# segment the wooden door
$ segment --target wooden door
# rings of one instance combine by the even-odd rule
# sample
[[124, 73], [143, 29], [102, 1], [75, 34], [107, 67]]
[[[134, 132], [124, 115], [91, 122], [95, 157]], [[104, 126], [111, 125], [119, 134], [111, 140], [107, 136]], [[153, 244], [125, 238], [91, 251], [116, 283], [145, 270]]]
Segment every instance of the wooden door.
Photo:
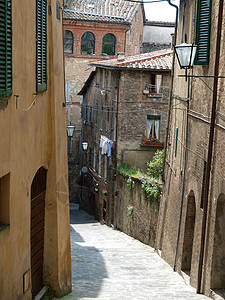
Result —
[[43, 265], [44, 243], [44, 236], [45, 214], [45, 203], [46, 181], [46, 171], [42, 166], [37, 172], [32, 183], [31, 188], [31, 273], [32, 291], [32, 295], [35, 296], [41, 289], [44, 286], [43, 281]]

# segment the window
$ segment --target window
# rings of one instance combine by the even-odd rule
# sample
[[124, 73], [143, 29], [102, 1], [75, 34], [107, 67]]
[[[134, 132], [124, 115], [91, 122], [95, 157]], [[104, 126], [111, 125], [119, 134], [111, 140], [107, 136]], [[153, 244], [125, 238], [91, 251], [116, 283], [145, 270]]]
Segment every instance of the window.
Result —
[[83, 54], [87, 54], [91, 55], [95, 53], [95, 39], [94, 35], [90, 32], [85, 32], [82, 37], [81, 40], [81, 53]]
[[37, 92], [41, 92], [47, 90], [47, 0], [37, 0], [37, 16], [36, 14], [37, 22], [36, 34], [37, 46], [36, 48], [37, 54], [36, 53], [37, 58]]
[[11, 0], [0, 0], [0, 97], [7, 97], [11, 95], [12, 93], [12, 33], [11, 4]]
[[158, 95], [162, 95], [162, 87], [161, 89], [162, 81], [162, 75], [160, 74], [150, 74], [149, 85], [149, 92], [150, 94], [154, 94], [153, 97], [156, 93]]
[[93, 160], [93, 169], [96, 170], [96, 146], [94, 146]]
[[10, 217], [9, 213], [10, 209], [9, 204], [10, 184], [10, 174], [0, 178], [0, 229], [6, 225], [10, 224]]
[[200, 65], [208, 65], [209, 63], [209, 49], [210, 37], [211, 17], [211, 0], [198, 0], [197, 24], [196, 31], [196, 43], [198, 46], [196, 55], [195, 64]]
[[101, 162], [101, 158], [102, 154], [101, 156], [101, 150], [99, 150], [99, 163], [98, 167], [99, 167], [98, 173], [101, 178], [101, 167], [102, 169]]
[[108, 160], [107, 156], [105, 156], [104, 165], [104, 181], [107, 182], [107, 174]]
[[66, 89], [65, 93], [66, 99], [66, 103], [70, 102], [69, 96], [70, 90], [70, 86], [69, 88], [70, 84], [69, 82], [66, 82], [65, 87], [65, 91]]
[[73, 35], [71, 31], [65, 30], [64, 33], [64, 53], [67, 54], [72, 54], [73, 52], [73, 45], [74, 41], [72, 40], [74, 40]]
[[56, 17], [59, 21], [60, 19], [60, 4], [57, 0], [56, 5]]
[[157, 115], [148, 115], [147, 118], [147, 138], [152, 137], [157, 138], [158, 141], [160, 137], [160, 119], [161, 117]]
[[103, 56], [104, 54], [111, 55], [115, 55], [116, 41], [116, 39], [114, 35], [110, 33], [106, 34], [103, 38], [102, 43], [102, 52]]

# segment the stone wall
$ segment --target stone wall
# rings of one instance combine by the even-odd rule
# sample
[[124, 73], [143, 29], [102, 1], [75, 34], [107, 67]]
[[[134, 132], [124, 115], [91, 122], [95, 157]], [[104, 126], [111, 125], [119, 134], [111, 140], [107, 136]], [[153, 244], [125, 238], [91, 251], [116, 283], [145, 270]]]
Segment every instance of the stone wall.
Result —
[[[176, 63], [175, 71], [174, 94], [179, 96], [173, 98], [172, 106], [170, 131], [166, 172], [166, 180], [160, 214], [164, 224], [161, 231], [161, 239], [159, 246], [162, 250], [162, 257], [174, 268], [175, 257], [177, 258], [175, 267], [179, 273], [183, 268], [183, 254], [187, 254], [185, 250], [187, 233], [191, 232], [193, 241], [191, 254], [190, 281], [193, 286], [197, 288], [199, 257], [201, 245], [203, 206], [202, 202], [205, 188], [204, 183], [204, 165], [207, 161], [209, 141], [210, 118], [213, 92], [213, 79], [205, 77], [204, 82], [198, 78], [190, 78], [190, 87], [185, 79], [177, 76], [183, 73]], [[202, 292], [209, 296], [211, 288], [224, 288], [224, 283], [221, 284], [225, 274], [219, 266], [224, 260], [222, 253], [224, 253], [224, 235], [219, 233], [223, 231], [225, 217], [223, 207], [220, 207], [220, 199], [224, 199], [225, 190], [224, 177], [225, 170], [224, 165], [224, 120], [222, 115], [225, 107], [223, 81], [219, 81], [217, 105], [217, 115], [213, 145], [213, 152], [209, 193], [208, 212], [206, 230], [206, 245], [204, 255], [203, 271]], [[195, 25], [189, 20], [194, 20], [197, 14], [194, 1], [181, 1], [177, 44], [181, 43], [186, 33], [188, 42], [194, 42]], [[215, 50], [217, 30], [217, 22], [218, 8], [217, 2], [212, 5], [211, 22], [210, 53], [209, 66], [193, 65], [193, 73], [199, 77], [213, 74], [215, 66]], [[186, 229], [191, 197], [194, 201], [195, 213], [194, 229], [190, 226]], [[221, 44], [220, 67], [219, 74], [224, 74], [224, 40], [222, 39]], [[187, 98], [189, 87], [191, 92], [190, 111], [188, 115], [184, 112], [188, 105], [180, 98]], [[186, 122], [188, 116], [187, 153], [187, 159], [185, 168], [185, 156]], [[176, 155], [174, 151], [175, 141], [175, 130], [178, 126], [178, 145]], [[183, 14], [185, 8], [185, 19]]]
[[[132, 190], [126, 183], [128, 176], [121, 174], [117, 174], [117, 184], [118, 194], [115, 198], [115, 206], [114, 210], [115, 214], [115, 219], [114, 223], [116, 228], [150, 246], [155, 248], [157, 226], [159, 209], [159, 200], [152, 199], [152, 200], [147, 199], [144, 193], [141, 188], [141, 181], [136, 178], [132, 178], [134, 185]], [[133, 214], [128, 212], [128, 206], [133, 207]]]

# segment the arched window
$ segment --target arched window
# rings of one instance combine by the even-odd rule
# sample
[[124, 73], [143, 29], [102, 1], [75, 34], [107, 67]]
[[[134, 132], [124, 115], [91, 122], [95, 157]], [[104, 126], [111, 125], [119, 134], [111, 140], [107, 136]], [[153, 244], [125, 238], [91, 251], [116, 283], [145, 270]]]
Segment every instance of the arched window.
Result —
[[87, 54], [91, 55], [95, 53], [95, 36], [90, 32], [85, 32], [82, 37], [81, 40], [81, 53], [83, 54]]
[[116, 39], [114, 35], [110, 33], [106, 34], [103, 38], [102, 43], [102, 52], [103, 56], [104, 54], [111, 55], [115, 55], [116, 41]]
[[65, 30], [64, 33], [64, 53], [71, 54], [73, 53], [73, 35], [71, 31]]

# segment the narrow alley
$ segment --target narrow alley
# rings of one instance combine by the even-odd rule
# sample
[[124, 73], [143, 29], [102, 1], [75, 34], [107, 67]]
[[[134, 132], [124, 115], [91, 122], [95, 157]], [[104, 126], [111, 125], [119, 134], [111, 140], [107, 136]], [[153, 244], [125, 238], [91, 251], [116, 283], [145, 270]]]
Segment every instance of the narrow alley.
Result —
[[154, 252], [154, 249], [130, 237], [123, 233], [96, 222], [91, 216], [73, 206], [71, 207], [71, 231], [73, 282], [73, 292], [62, 299], [100, 299], [104, 300], [133, 299], [137, 300], [140, 299], [161, 299], [165, 300], [174, 299], [210, 299], [202, 295], [197, 295], [194, 288], [185, 284], [183, 278], [173, 271], [171, 267]]

